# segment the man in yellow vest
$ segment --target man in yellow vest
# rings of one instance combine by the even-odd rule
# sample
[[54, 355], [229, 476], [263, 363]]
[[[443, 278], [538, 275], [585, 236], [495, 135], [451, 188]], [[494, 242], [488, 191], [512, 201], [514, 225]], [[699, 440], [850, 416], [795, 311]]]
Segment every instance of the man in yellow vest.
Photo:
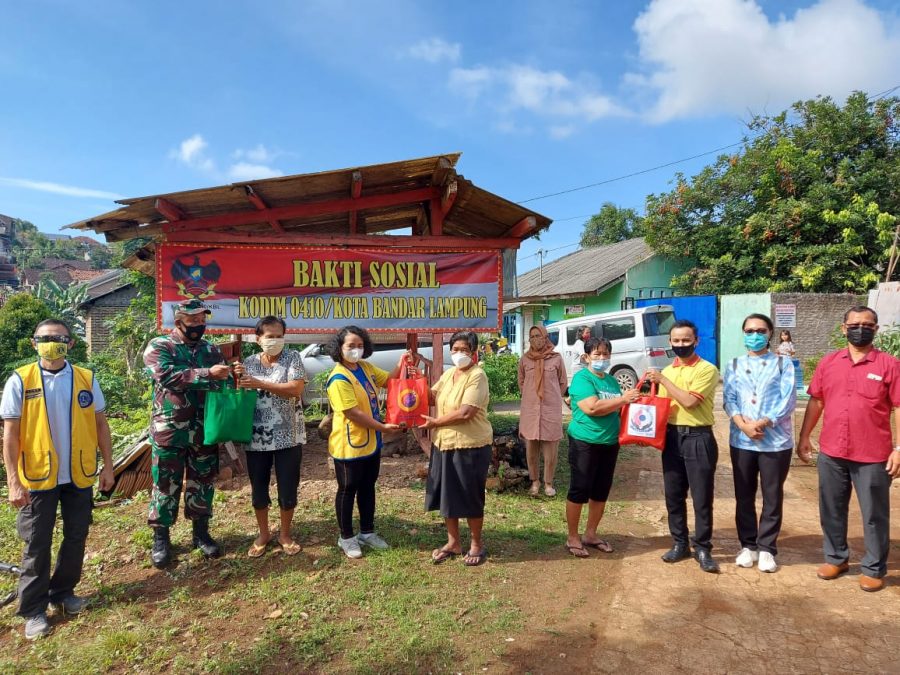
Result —
[[[40, 360], [18, 368], [10, 377], [4, 388], [0, 410], [4, 423], [3, 455], [7, 471], [10, 503], [18, 509], [17, 528], [24, 545], [19, 586], [19, 615], [26, 619], [25, 637], [30, 640], [45, 636], [51, 631], [46, 612], [49, 604], [61, 614], [77, 615], [87, 606], [86, 600], [73, 594], [81, 576], [86, 541], [92, 517], [92, 487], [99, 473], [101, 490], [111, 490], [114, 484], [109, 427], [104, 414], [105, 402], [101, 391], [90, 370], [69, 364], [65, 354], [74, 343], [67, 325], [55, 318], [38, 323], [32, 341]], [[61, 511], [63, 537], [51, 577], [51, 556], [52, 538], [58, 506]], [[99, 461], [100, 453], [103, 459], [102, 470]]]

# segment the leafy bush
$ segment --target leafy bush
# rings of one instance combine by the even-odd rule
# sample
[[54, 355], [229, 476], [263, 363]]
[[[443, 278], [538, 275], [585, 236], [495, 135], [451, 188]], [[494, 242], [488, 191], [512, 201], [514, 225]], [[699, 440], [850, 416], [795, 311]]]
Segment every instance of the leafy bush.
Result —
[[509, 435], [517, 433], [520, 419], [518, 415], [488, 413], [488, 419], [493, 429], [495, 435]]
[[[0, 379], [4, 383], [14, 369], [37, 358], [30, 341], [34, 328], [40, 321], [53, 317], [51, 310], [40, 300], [28, 293], [18, 293], [11, 296], [0, 309]], [[86, 345], [81, 338], [75, 336], [75, 344], [68, 357], [71, 362], [80, 363], [86, 359]]]
[[518, 357], [513, 354], [501, 354], [499, 355], [485, 355], [482, 359], [481, 363], [489, 382], [490, 398], [492, 403], [507, 401], [518, 400], [520, 397], [517, 379]]
[[897, 358], [900, 358], [900, 327], [893, 325], [885, 329], [880, 330], [875, 339], [875, 347], [882, 351], [888, 353]]

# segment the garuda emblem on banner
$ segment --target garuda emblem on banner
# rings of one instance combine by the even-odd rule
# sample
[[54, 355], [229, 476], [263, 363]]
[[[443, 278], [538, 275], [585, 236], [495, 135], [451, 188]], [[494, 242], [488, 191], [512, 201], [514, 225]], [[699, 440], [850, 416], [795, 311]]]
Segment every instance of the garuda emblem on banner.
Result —
[[188, 298], [203, 300], [215, 295], [215, 288], [221, 275], [221, 270], [215, 260], [201, 266], [199, 256], [194, 256], [193, 264], [185, 264], [179, 259], [175, 260], [171, 269], [172, 277], [178, 288], [178, 295]]

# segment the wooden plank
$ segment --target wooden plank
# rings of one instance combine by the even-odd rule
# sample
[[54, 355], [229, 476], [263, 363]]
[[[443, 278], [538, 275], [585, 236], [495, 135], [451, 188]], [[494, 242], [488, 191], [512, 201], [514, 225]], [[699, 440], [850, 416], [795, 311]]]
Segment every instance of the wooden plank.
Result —
[[[248, 198], [255, 208], [261, 211], [265, 211], [269, 208], [265, 201], [254, 190], [252, 185], [245, 185], [245, 192]], [[280, 222], [276, 219], [272, 219], [268, 222], [276, 232], [284, 232], [284, 229]]]
[[186, 218], [184, 211], [175, 203], [165, 198], [157, 198], [154, 204], [154, 208], [170, 222], [181, 221]]
[[226, 213], [220, 215], [187, 219], [163, 225], [163, 230], [168, 233], [172, 232], [209, 230], [246, 224], [258, 223], [263, 220], [294, 218], [346, 212], [354, 209], [379, 208], [437, 199], [439, 205], [439, 197], [432, 187], [379, 195], [370, 195], [356, 199], [349, 198], [309, 202], [290, 206], [272, 208], [262, 211], [249, 211]]
[[220, 232], [201, 231], [168, 234], [165, 241], [175, 243], [220, 244], [268, 244], [321, 246], [399, 247], [454, 249], [478, 249], [483, 250], [513, 248], [518, 249], [521, 242], [515, 238], [494, 238], [442, 236], [392, 235], [297, 234], [287, 232], [283, 235], [269, 234], [247, 234]]

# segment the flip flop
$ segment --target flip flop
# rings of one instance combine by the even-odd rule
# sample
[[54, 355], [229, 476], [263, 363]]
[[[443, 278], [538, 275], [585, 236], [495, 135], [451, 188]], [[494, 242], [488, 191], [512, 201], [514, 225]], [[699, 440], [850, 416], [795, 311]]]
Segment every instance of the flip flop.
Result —
[[566, 544], [565, 547], [568, 550], [569, 554], [577, 558], [588, 558], [591, 556], [586, 549], [582, 546], [574, 546]]
[[464, 566], [479, 566], [485, 561], [488, 555], [487, 549], [482, 548], [481, 551], [476, 554], [472, 554], [470, 550], [464, 557]]
[[263, 556], [269, 544], [272, 540], [271, 536], [265, 543], [259, 544], [253, 543], [248, 550], [247, 555], [251, 558], [258, 558]]
[[452, 551], [441, 548], [442, 549], [435, 549], [432, 553], [432, 564], [437, 565], [441, 564], [451, 559], [456, 557], [461, 554]]
[[295, 541], [291, 541], [290, 543], [286, 545], [279, 542], [282, 550], [287, 556], [293, 556], [298, 554], [302, 550], [302, 546]]
[[583, 546], [593, 548], [597, 550], [605, 553], [609, 553], [613, 552], [613, 548], [607, 540], [600, 539], [595, 542], [587, 542], [582, 540]]

